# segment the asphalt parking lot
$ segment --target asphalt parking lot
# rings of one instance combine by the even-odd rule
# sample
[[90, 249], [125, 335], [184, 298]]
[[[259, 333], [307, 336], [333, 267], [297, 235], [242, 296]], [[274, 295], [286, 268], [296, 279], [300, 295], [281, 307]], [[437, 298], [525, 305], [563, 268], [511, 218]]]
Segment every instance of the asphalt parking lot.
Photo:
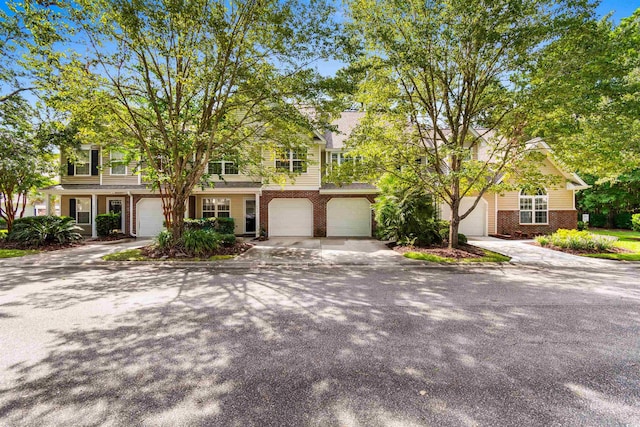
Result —
[[3, 266], [0, 275], [0, 421], [5, 425], [211, 425], [266, 426], [587, 425], [640, 425], [640, 268], [618, 263], [615, 268], [602, 269], [500, 266], [485, 267], [461, 266], [443, 268], [342, 266], [338, 267], [219, 269], [190, 267], [128, 266]]

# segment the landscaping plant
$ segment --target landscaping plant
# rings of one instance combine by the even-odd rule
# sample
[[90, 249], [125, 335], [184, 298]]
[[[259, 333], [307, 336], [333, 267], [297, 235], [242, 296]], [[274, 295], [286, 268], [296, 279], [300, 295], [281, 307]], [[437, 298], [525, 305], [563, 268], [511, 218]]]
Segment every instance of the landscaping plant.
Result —
[[96, 216], [96, 227], [98, 236], [103, 237], [109, 236], [115, 233], [113, 232], [121, 227], [121, 214], [107, 213], [109, 214], [101, 214]]
[[613, 248], [615, 240], [607, 237], [593, 234], [587, 231], [583, 231], [563, 229], [560, 229], [550, 235], [537, 237], [536, 240], [541, 246], [552, 246], [564, 249], [569, 249], [579, 251], [606, 251]]
[[639, 231], [640, 233], [640, 213], [632, 215], [632, 229], [635, 231]]
[[70, 217], [46, 216], [40, 216], [38, 217], [29, 217], [17, 219], [14, 221], [12, 229], [7, 236], [8, 240], [24, 244], [30, 246], [41, 246], [54, 243], [61, 244], [66, 244], [82, 240], [82, 237], [79, 232], [83, 230], [75, 224], [75, 220]]

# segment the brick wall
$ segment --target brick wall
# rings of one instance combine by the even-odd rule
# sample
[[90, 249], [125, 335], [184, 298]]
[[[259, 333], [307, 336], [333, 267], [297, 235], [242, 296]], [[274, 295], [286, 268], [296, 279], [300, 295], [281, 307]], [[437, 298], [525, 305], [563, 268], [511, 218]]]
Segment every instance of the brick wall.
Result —
[[509, 211], [500, 210], [497, 215], [497, 232], [500, 234], [512, 234], [517, 231], [530, 235], [539, 234], [549, 234], [561, 228], [569, 229], [573, 229], [577, 228], [577, 211], [573, 210], [551, 210], [548, 212], [549, 218], [549, 225], [543, 225], [534, 224], [528, 225], [519, 224], [519, 211], [515, 210]]
[[[331, 195], [321, 194], [317, 191], [286, 190], [288, 191], [263, 191], [260, 200], [260, 227], [268, 230], [269, 219], [268, 216], [268, 206], [270, 201], [276, 198], [305, 198], [310, 200], [313, 206], [313, 231], [314, 237], [326, 237], [327, 223], [326, 225], [327, 210], [327, 202], [333, 198], [366, 198], [373, 204], [376, 194]], [[372, 217], [372, 236], [375, 230], [375, 222]]]

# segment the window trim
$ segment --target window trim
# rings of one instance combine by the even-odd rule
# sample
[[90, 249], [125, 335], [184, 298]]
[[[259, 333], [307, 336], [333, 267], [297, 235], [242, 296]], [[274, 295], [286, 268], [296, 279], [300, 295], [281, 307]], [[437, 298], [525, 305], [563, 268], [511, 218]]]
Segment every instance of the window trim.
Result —
[[[76, 161], [74, 162], [74, 176], [78, 176], [83, 177], [92, 176], [91, 173], [91, 149], [80, 149], [75, 151], [80, 152], [87, 152], [88, 154], [88, 158], [87, 162], [78, 163], [77, 159], [78, 160], [76, 155]], [[77, 166], [79, 165], [83, 165], [86, 164], [87, 166], [87, 172], [86, 174], [82, 174], [78, 173]]]
[[[75, 221], [77, 225], [92, 225], [92, 202], [91, 198], [87, 197], [75, 197]], [[78, 219], [78, 213], [80, 212], [88, 212], [89, 216], [89, 218], [88, 222], [79, 222]], [[86, 200], [88, 201], [89, 209], [88, 211], [79, 211], [78, 206], [80, 205], [79, 201], [82, 200]]]
[[[229, 214], [228, 218], [231, 218], [231, 199], [228, 197], [203, 197], [201, 204], [201, 212], [202, 218], [220, 218], [219, 213], [224, 212]], [[205, 201], [212, 200], [213, 202], [213, 210], [205, 210]], [[219, 200], [226, 200], [227, 202], [224, 206], [228, 206], [228, 210], [220, 210], [220, 205]], [[212, 212], [214, 216], [205, 216], [205, 212]]]
[[[518, 213], [519, 225], [549, 225], [549, 201], [548, 192], [545, 188], [541, 188], [537, 191], [544, 191], [544, 195], [540, 194], [530, 195], [522, 194], [527, 190], [523, 189], [519, 192], [518, 203]], [[532, 222], [523, 223], [521, 213], [524, 212], [531, 212]], [[536, 212], [546, 212], [546, 222], [536, 222]], [[545, 201], [546, 209], [536, 209], [536, 199], [541, 199]], [[529, 199], [531, 202], [531, 209], [521, 209], [523, 199]]]
[[[281, 153], [284, 157], [284, 148], [275, 152], [274, 167], [279, 171], [293, 173], [305, 174], [309, 172], [308, 156], [309, 152], [308, 148], [302, 149], [286, 149], [288, 156], [285, 158], [280, 156]], [[301, 163], [302, 171], [296, 171], [294, 167], [295, 162]], [[278, 166], [278, 162], [286, 163], [288, 165], [287, 169]], [[305, 158], [299, 158], [301, 153]], [[295, 157], [293, 153], [297, 153]]]
[[[216, 160], [214, 161], [209, 161], [209, 162], [207, 166], [207, 172], [211, 175], [219, 175], [223, 176], [226, 175], [233, 176], [240, 175], [239, 167], [236, 165], [234, 161], [224, 160]], [[221, 172], [220, 174], [212, 173], [209, 170], [211, 166], [214, 163], [219, 163]], [[233, 165], [236, 169], [236, 173], [226, 173], [226, 165], [228, 164]]]
[[[123, 160], [123, 159], [113, 159], [113, 156], [114, 152], [109, 153], [110, 159], [110, 175], [117, 176], [126, 176], [128, 172], [128, 166], [124, 161], [118, 162], [118, 160]], [[119, 163], [124, 166], [124, 173], [121, 174], [113, 172], [113, 164], [114, 160], [116, 160], [116, 163]], [[117, 152], [121, 154], [122, 154], [124, 159], [124, 154], [125, 153]]]

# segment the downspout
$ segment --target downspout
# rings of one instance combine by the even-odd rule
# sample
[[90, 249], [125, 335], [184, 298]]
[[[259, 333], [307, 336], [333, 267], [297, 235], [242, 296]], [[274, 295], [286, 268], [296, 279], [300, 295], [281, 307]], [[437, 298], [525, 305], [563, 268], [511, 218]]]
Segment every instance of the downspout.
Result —
[[133, 212], [134, 208], [133, 203], [133, 196], [129, 190], [127, 193], [128, 197], [129, 195], [130, 215], [130, 230], [129, 228], [130, 233], [129, 234], [134, 237], [137, 237], [136, 233], [133, 233]]

